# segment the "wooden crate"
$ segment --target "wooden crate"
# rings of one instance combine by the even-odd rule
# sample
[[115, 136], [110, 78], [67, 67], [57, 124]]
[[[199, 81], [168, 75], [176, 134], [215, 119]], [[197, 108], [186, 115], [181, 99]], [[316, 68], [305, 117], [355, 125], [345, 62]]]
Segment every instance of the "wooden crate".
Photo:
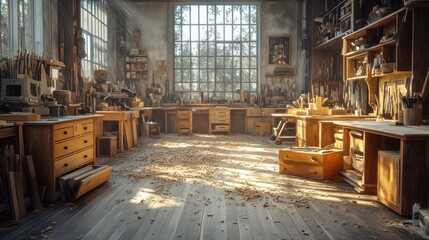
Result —
[[97, 138], [97, 156], [100, 157], [112, 157], [116, 155], [117, 153], [117, 137], [113, 135], [109, 136], [102, 136]]
[[154, 136], [158, 136], [160, 133], [160, 127], [158, 123], [154, 122], [149, 122], [144, 124], [145, 128], [145, 136], [150, 137]]
[[255, 122], [256, 135], [259, 136], [264, 136], [268, 137], [271, 136], [272, 130], [272, 122], [264, 121], [257, 121], [259, 122]]
[[279, 172], [282, 174], [288, 174], [322, 180], [332, 178], [339, 175], [343, 165], [343, 151], [338, 149], [321, 150], [318, 148], [290, 148], [279, 151]]

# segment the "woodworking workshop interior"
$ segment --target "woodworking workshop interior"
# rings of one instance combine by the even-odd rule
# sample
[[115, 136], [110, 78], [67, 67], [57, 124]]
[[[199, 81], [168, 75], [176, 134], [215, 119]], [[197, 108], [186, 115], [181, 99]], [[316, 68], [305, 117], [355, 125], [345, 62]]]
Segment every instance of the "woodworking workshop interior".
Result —
[[0, 0], [0, 240], [47, 239], [160, 239], [302, 240], [371, 239], [429, 239], [429, 0]]

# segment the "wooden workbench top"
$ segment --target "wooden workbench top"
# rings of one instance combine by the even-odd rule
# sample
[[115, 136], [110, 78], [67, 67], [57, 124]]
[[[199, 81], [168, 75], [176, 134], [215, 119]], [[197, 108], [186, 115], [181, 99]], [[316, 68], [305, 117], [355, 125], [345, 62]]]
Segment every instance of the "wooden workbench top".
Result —
[[423, 139], [427, 138], [429, 141], [429, 126], [398, 126], [394, 124], [396, 123], [390, 122], [386, 122], [364, 121], [339, 121], [334, 123], [336, 125], [351, 129], [359, 130], [385, 136], [403, 139], [406, 140], [414, 140]]
[[59, 123], [63, 123], [65, 122], [78, 120], [89, 119], [95, 117], [92, 115], [79, 115], [77, 116], [65, 116], [55, 117], [43, 118], [39, 120], [35, 121], [26, 121], [25, 120], [24, 125], [54, 125]]

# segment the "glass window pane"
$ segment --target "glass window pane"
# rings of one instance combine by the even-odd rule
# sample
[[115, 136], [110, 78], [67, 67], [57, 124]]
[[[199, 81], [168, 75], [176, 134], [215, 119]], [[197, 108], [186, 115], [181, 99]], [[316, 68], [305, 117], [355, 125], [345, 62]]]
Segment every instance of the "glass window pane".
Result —
[[194, 56], [198, 56], [199, 54], [199, 42], [192, 42], [191, 45], [191, 55]]
[[232, 25], [225, 25], [225, 33], [224, 37], [225, 41], [231, 41], [233, 40], [232, 31]]
[[198, 5], [192, 5], [190, 10], [191, 12], [191, 22], [189, 23], [194, 24], [198, 24], [199, 20], [199, 9]]
[[216, 60], [216, 68], [224, 68], [224, 58], [222, 57], [217, 57]]
[[224, 39], [224, 26], [222, 25], [216, 25], [216, 40], [219, 41], [223, 41]]
[[182, 23], [185, 24], [189, 24], [190, 22], [190, 6], [188, 5], [183, 5], [182, 10]]
[[197, 57], [192, 57], [191, 62], [192, 60], [191, 64], [192, 62], [191, 68], [199, 68], [199, 58]]
[[208, 8], [208, 23], [211, 24], [215, 24], [215, 23], [216, 7], [213, 5], [209, 5]]
[[205, 25], [201, 25], [199, 28], [199, 37], [200, 39], [198, 40], [203, 41], [207, 41], [208, 39], [208, 27]]
[[189, 41], [190, 39], [190, 26], [188, 25], [182, 25], [182, 40], [185, 41]]
[[200, 48], [199, 50], [200, 56], [207, 56], [208, 54], [208, 44], [205, 42], [200, 42]]
[[216, 24], [223, 24], [224, 22], [224, 6], [222, 5], [216, 5]]
[[199, 11], [199, 24], [207, 24], [207, 6], [201, 5], [200, 4]]
[[232, 12], [233, 14], [232, 6], [230, 5], [226, 5], [225, 8], [225, 24], [231, 24], [233, 23]]
[[215, 25], [208, 25], [208, 40], [211, 41], [215, 41], [216, 39], [216, 29]]
[[233, 40], [236, 41], [240, 41], [241, 39], [241, 25], [233, 25]]
[[208, 58], [206, 57], [201, 57], [199, 58], [200, 62], [199, 60], [200, 64], [200, 68], [206, 68], [208, 67], [207, 60], [208, 62]]
[[182, 44], [180, 42], [176, 42], [175, 45], [175, 56], [180, 56], [182, 53]]
[[182, 67], [185, 68], [190, 68], [190, 57], [182, 57]]
[[199, 80], [199, 70], [197, 70], [193, 69], [191, 72], [191, 82], [198, 82]]
[[234, 5], [233, 8], [233, 23], [236, 24], [241, 24], [241, 6], [239, 5]]
[[208, 60], [208, 68], [215, 69], [213, 68], [217, 68], [216, 67], [215, 63], [216, 59], [215, 57], [209, 57]]
[[191, 25], [191, 41], [198, 41], [199, 39], [199, 26], [197, 25]]
[[174, 68], [181, 68], [182, 64], [181, 66], [181, 58], [175, 58], [174, 64]]
[[250, 69], [250, 82], [256, 83], [257, 81], [257, 70], [255, 69]]
[[182, 22], [181, 7], [182, 6], [178, 5], [174, 7], [174, 17], [175, 15], [174, 20], [175, 18], [174, 23], [177, 24], [181, 24]]
[[188, 42], [183, 42], [182, 45], [182, 55], [185, 56], [190, 56], [190, 51], [191, 53], [190, 47], [190, 43]]

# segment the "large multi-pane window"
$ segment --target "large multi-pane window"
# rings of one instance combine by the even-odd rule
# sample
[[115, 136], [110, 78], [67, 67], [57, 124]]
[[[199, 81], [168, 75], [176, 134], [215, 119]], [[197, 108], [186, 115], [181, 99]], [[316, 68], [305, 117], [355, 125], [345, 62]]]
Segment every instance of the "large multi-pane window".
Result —
[[233, 100], [237, 99], [236, 91], [241, 89], [256, 95], [258, 82], [258, 4], [233, 4], [229, 5], [219, 4], [179, 4], [174, 6], [174, 91], [182, 93], [184, 98], [199, 100], [202, 92], [210, 97], [217, 97], [221, 99]]
[[107, 59], [106, 55], [107, 51], [107, 0], [81, 0], [81, 16], [82, 36], [85, 40], [85, 50], [87, 54], [86, 58], [82, 59], [82, 72], [84, 79], [88, 80], [92, 78], [93, 69], [107, 69]]
[[0, 18], [0, 41], [1, 39], [0, 50], [1, 56], [8, 56], [9, 54], [9, 36], [10, 31], [9, 26], [10, 26], [9, 21], [9, 7], [8, 0], [1, 0], [0, 3], [1, 4], [0, 9], [1, 13]]
[[23, 51], [25, 50], [33, 52], [40, 55], [43, 55], [43, 10], [43, 0], [0, 0], [0, 52], [2, 56], [10, 56], [14, 54], [18, 51]]

